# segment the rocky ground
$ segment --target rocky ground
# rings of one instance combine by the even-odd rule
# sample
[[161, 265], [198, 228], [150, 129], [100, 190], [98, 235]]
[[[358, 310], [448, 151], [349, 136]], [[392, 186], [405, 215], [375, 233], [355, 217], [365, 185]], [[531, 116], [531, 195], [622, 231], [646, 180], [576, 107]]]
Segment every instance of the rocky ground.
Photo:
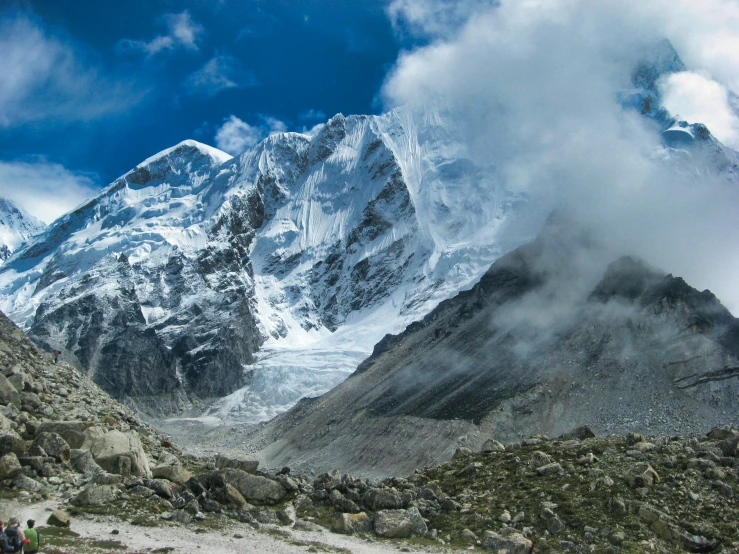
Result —
[[242, 454], [198, 457], [182, 453], [168, 438], [146, 424], [66, 363], [54, 364], [50, 356], [36, 348], [8, 319], [0, 317], [0, 495], [3, 499], [0, 517], [36, 518], [47, 541], [44, 552], [192, 552], [200, 548], [219, 553], [259, 550], [266, 552], [322, 551], [326, 552], [445, 551], [487, 549], [499, 553], [524, 554], [566, 552], [739, 552], [738, 463], [739, 430], [728, 427], [713, 429], [708, 435], [691, 437], [643, 437], [635, 434], [597, 437], [586, 427], [555, 439], [537, 436], [505, 445], [489, 439], [478, 453], [461, 447], [449, 463], [416, 470], [411, 476], [373, 481], [334, 471], [311, 477], [295, 474], [288, 468], [260, 472], [258, 460]]

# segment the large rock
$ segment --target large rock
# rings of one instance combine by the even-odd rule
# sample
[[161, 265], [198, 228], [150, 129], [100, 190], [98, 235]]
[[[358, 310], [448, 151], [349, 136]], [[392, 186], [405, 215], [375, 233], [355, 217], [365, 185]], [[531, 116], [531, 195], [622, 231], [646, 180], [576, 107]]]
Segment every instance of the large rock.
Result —
[[76, 496], [70, 500], [71, 504], [76, 506], [91, 505], [104, 505], [116, 500], [118, 491], [116, 487], [112, 485], [89, 485], [81, 492]]
[[507, 554], [531, 554], [533, 547], [533, 543], [522, 535], [517, 533], [512, 534], [507, 536], [503, 536], [491, 531], [486, 531], [483, 535], [482, 540], [483, 546], [495, 552], [504, 552]]
[[13, 403], [17, 408], [21, 409], [21, 401], [17, 390], [4, 375], [0, 373], [0, 404], [7, 405]]
[[363, 495], [362, 500], [363, 503], [374, 511], [398, 509], [405, 507], [401, 496], [395, 489], [389, 488], [375, 488], [369, 490]]
[[16, 434], [12, 432], [7, 432], [3, 433], [0, 433], [0, 457], [12, 452], [18, 457], [22, 456], [25, 450], [25, 441]]
[[241, 470], [233, 469], [226, 469], [219, 472], [223, 477], [224, 481], [237, 489], [247, 501], [265, 504], [273, 504], [278, 502], [286, 495], [286, 490], [277, 482], [267, 478], [247, 473]]
[[38, 434], [34, 440], [32, 447], [40, 448], [49, 456], [54, 457], [58, 462], [69, 463], [71, 460], [71, 450], [69, 445], [62, 436], [54, 432], [43, 432]]
[[365, 512], [362, 512], [354, 514], [344, 513], [338, 515], [333, 521], [331, 527], [331, 531], [337, 533], [346, 534], [367, 533], [372, 531], [372, 522]]
[[225, 469], [229, 468], [241, 470], [252, 474], [256, 472], [259, 465], [259, 460], [250, 456], [242, 455], [233, 456], [219, 455], [216, 458], [216, 467], [219, 469]]
[[22, 467], [15, 453], [12, 452], [0, 457], [0, 480], [9, 479], [13, 478], [22, 471]]
[[483, 444], [481, 450], [484, 452], [501, 452], [505, 451], [505, 446], [497, 440], [493, 439], [487, 439]]
[[115, 430], [106, 432], [98, 426], [85, 430], [86, 439], [83, 448], [90, 451], [95, 461], [104, 469], [109, 472], [122, 474], [127, 471], [129, 466], [124, 459], [130, 460], [130, 471], [131, 475], [151, 478], [152, 476], [147, 457], [138, 434], [134, 430], [127, 433]]
[[74, 469], [81, 473], [92, 475], [104, 472], [104, 471], [94, 460], [93, 456], [89, 451], [80, 449], [73, 449], [71, 452], [71, 464]]
[[60, 527], [70, 527], [70, 517], [68, 513], [61, 509], [57, 509], [51, 513], [47, 521], [49, 525]]
[[184, 468], [177, 457], [168, 453], [164, 453], [160, 457], [156, 465], [151, 469], [153, 478], [162, 478], [181, 485], [185, 484], [192, 476], [190, 472]]
[[42, 422], [38, 429], [39, 433], [47, 432], [56, 433], [62, 437], [67, 443], [71, 449], [77, 449], [81, 448], [85, 440], [85, 431], [91, 424], [81, 421], [59, 421], [57, 422]]
[[33, 479], [27, 476], [22, 474], [17, 474], [13, 480], [13, 486], [17, 487], [18, 489], [33, 492], [39, 492], [44, 489], [44, 485]]
[[389, 538], [408, 538], [413, 534], [414, 528], [414, 524], [406, 510], [384, 510], [376, 512], [374, 523], [375, 531], [377, 535]]
[[659, 482], [660, 481], [660, 477], [656, 471], [647, 463], [637, 463], [628, 470], [626, 474], [626, 480], [631, 487], [650, 487]]

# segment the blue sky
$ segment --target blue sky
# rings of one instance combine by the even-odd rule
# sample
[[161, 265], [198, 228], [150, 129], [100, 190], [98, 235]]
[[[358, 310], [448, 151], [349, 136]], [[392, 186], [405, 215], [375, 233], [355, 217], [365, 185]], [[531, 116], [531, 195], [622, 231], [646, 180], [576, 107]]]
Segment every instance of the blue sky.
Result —
[[383, 107], [378, 97], [383, 82], [401, 50], [412, 46], [389, 18], [386, 2], [378, 0], [188, 0], [99, 0], [91, 3], [74, 0], [5, 0], [0, 11], [0, 52], [10, 78], [0, 85], [0, 195], [14, 196], [13, 189], [37, 182], [43, 194], [75, 202], [156, 152], [189, 137], [236, 152], [273, 130], [307, 130], [336, 113], [379, 113]]

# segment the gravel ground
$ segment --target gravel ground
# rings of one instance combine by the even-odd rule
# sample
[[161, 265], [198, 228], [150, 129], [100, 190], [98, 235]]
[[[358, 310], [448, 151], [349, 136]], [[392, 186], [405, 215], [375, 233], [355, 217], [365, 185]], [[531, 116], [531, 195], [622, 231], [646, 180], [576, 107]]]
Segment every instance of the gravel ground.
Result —
[[[136, 526], [109, 516], [96, 516], [90, 519], [84, 517], [73, 517], [70, 529], [83, 537], [119, 540], [126, 546], [126, 550], [116, 550], [117, 554], [134, 553], [169, 548], [169, 554], [191, 554], [200, 551], [210, 554], [239, 554], [247, 552], [258, 552], [262, 554], [281, 554], [313, 552], [338, 552], [348, 554], [370, 554], [394, 552], [458, 552], [458, 550], [440, 547], [421, 547], [396, 541], [392, 543], [367, 541], [358, 537], [334, 534], [327, 531], [313, 532], [267, 526], [258, 531], [245, 524], [234, 523], [228, 531], [197, 533], [191, 528], [166, 525], [154, 528]], [[25, 520], [32, 519], [37, 520], [37, 527], [43, 527], [51, 511], [62, 506], [53, 501], [31, 504], [10, 501], [3, 503], [1, 517], [18, 516], [25, 527]], [[119, 530], [119, 535], [110, 534], [115, 529]], [[244, 538], [234, 538], [239, 534]]]

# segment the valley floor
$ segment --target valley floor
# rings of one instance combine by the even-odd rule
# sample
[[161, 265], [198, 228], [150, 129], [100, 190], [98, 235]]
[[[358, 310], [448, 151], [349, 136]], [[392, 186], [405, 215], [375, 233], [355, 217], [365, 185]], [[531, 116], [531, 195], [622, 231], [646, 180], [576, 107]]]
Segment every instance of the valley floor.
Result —
[[[61, 505], [53, 500], [32, 504], [15, 501], [4, 501], [1, 509], [3, 518], [18, 517], [23, 522], [33, 518], [41, 530], [42, 540], [42, 552], [60, 554], [72, 551], [78, 554], [113, 552], [117, 554], [136, 553], [145, 551], [172, 554], [192, 554], [199, 551], [211, 554], [238, 554], [246, 552], [259, 552], [263, 554], [284, 554], [314, 552], [353, 554], [372, 554], [394, 552], [459, 552], [453, 548], [418, 546], [396, 541], [391, 542], [336, 534], [327, 531], [313, 532], [274, 526], [264, 526], [257, 531], [249, 525], [230, 521], [223, 530], [205, 532], [201, 528], [184, 526], [178, 527], [170, 526], [151, 528], [138, 526], [111, 516], [80, 516], [72, 519], [70, 532], [53, 527], [45, 533], [44, 524], [51, 512]], [[119, 534], [112, 534], [112, 530], [118, 530]], [[49, 542], [44, 546], [45, 535]]]

